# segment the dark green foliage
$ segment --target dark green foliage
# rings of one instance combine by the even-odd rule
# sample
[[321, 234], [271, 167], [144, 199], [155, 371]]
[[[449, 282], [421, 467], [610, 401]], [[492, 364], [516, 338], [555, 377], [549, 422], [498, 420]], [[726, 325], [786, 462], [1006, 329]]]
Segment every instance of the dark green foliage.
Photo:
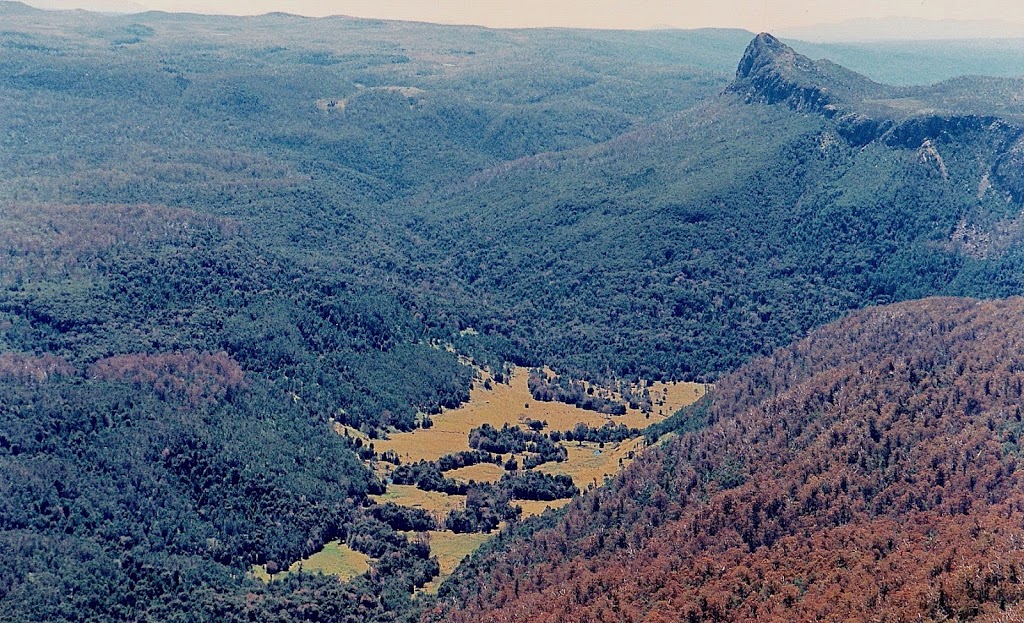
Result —
[[[282, 398], [246, 391], [228, 403], [188, 410], [159, 400], [150, 392], [122, 384], [79, 380], [57, 384], [29, 385], [5, 382], [0, 413], [3, 419], [0, 453], [5, 473], [3, 498], [5, 529], [52, 531], [81, 538], [89, 537], [112, 547], [172, 555], [199, 555], [242, 567], [269, 559], [292, 560], [309, 554], [319, 544], [350, 520], [352, 510], [346, 498], [365, 496], [371, 478], [342, 444]], [[264, 428], [271, 422], [279, 423], [279, 431]], [[280, 469], [281, 465], [293, 466], [287, 473]]]
[[387, 524], [393, 529], [399, 531], [412, 531], [421, 532], [438, 529], [436, 523], [431, 515], [423, 509], [400, 506], [390, 503], [373, 505], [367, 509], [371, 516]]
[[616, 443], [637, 437], [641, 434], [641, 430], [610, 422], [608, 422], [599, 428], [591, 427], [584, 424], [578, 424], [571, 430], [560, 433], [551, 433], [551, 439], [556, 442], [562, 440], [573, 442]]
[[531, 500], [542, 500], [547, 501], [571, 497], [577, 494], [578, 490], [569, 476], [561, 475], [553, 475], [530, 470], [504, 475], [497, 486], [506, 488], [510, 491], [512, 499]]
[[445, 520], [445, 527], [457, 533], [474, 532], [489, 532], [498, 526], [501, 521], [517, 521], [521, 510], [515, 503], [515, 500], [539, 500], [548, 501], [576, 496], [578, 490], [569, 476], [559, 475], [555, 476], [531, 470], [505, 474], [499, 482], [492, 484], [474, 484], [467, 490], [466, 509], [451, 511]]
[[528, 469], [549, 461], [561, 462], [567, 458], [565, 449], [557, 446], [547, 434], [539, 432], [539, 427], [531, 427], [527, 430], [506, 423], [499, 430], [486, 422], [479, 427], [472, 429], [469, 434], [469, 445], [479, 452], [501, 454], [527, 452], [523, 468]]
[[446, 471], [483, 463], [500, 463], [501, 457], [481, 450], [473, 450], [471, 451], [462, 451], [457, 453], [445, 455], [440, 458], [435, 462], [441, 471]]
[[555, 437], [556, 433], [549, 435], [538, 435], [532, 443], [527, 446], [527, 454], [524, 460], [523, 467], [528, 470], [547, 462], [561, 462], [567, 460], [567, 452], [565, 448], [557, 445]]
[[445, 528], [457, 533], [484, 532], [491, 532], [503, 521], [516, 521], [522, 510], [518, 507], [510, 504], [511, 496], [511, 488], [506, 486], [486, 484], [476, 484], [468, 489], [465, 509], [451, 511], [445, 519]]
[[539, 434], [529, 431], [525, 431], [519, 427], [506, 423], [499, 429], [485, 422], [480, 427], [472, 429], [469, 434], [469, 444], [471, 448], [486, 452], [500, 454], [524, 452], [527, 447], [527, 442], [536, 438]]
[[391, 479], [394, 484], [407, 485], [413, 485], [425, 491], [437, 491], [452, 495], [462, 495], [467, 493], [467, 484], [445, 477], [437, 462], [420, 460], [416, 463], [399, 465], [391, 474]]
[[528, 388], [534, 399], [547, 402], [555, 401], [578, 406], [585, 409], [613, 415], [622, 415], [626, 413], [626, 405], [611, 398], [595, 394], [592, 387], [588, 388], [585, 384], [577, 380], [568, 380], [563, 377], [557, 377], [550, 379], [540, 371], [531, 371], [528, 381]]
[[475, 505], [464, 509], [451, 511], [445, 519], [445, 528], [457, 534], [468, 533], [489, 533], [497, 528], [501, 520], [501, 515], [488, 506]]
[[[339, 439], [284, 397], [245, 390], [227, 402], [192, 409], [158, 399], [154, 392], [125, 384], [73, 379], [63, 382], [38, 384], [4, 381], [0, 397], [0, 548], [3, 552], [0, 593], [7, 618], [50, 621], [133, 620], [142, 615], [162, 620], [242, 620], [244, 593], [281, 600], [273, 617], [285, 616], [288, 591], [284, 587], [262, 588], [257, 581], [240, 582], [241, 572], [254, 562], [277, 561], [280, 566], [312, 553], [326, 540], [345, 536], [378, 553], [394, 550], [410, 562], [395, 566], [404, 572], [381, 577], [376, 586], [345, 588], [336, 598], [345, 599], [349, 609], [366, 603], [386, 583], [402, 586], [420, 585], [435, 574], [437, 565], [386, 526], [368, 535], [361, 521], [354, 522], [354, 499], [363, 498], [373, 481]], [[393, 544], [380, 550], [368, 544], [381, 541]]]

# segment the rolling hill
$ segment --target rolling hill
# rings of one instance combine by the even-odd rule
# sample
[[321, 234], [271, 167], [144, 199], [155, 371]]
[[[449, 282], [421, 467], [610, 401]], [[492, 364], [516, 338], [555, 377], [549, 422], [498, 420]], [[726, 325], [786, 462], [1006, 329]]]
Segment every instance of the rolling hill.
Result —
[[[0, 416], [0, 621], [246, 620], [394, 620], [413, 607], [413, 589], [436, 577], [439, 566], [423, 543], [381, 520], [370, 497], [385, 486], [357, 457], [374, 458], [371, 447], [334, 431], [343, 424], [375, 435], [414, 428], [424, 416], [467, 400], [473, 371], [447, 349], [451, 323], [412, 303], [412, 292], [449, 277], [408, 261], [415, 242], [384, 207], [384, 202], [522, 155], [592, 144], [691, 104], [725, 85], [726, 75], [709, 67], [748, 36], [743, 32], [669, 33], [655, 38], [601, 33], [502, 32], [346, 19], [307, 20], [284, 15], [232, 19], [158, 13], [130, 16], [43, 12], [4, 2], [0, 38]], [[373, 559], [373, 571], [345, 583], [306, 572], [268, 584], [248, 574], [253, 565], [285, 570], [335, 539]], [[615, 65], [627, 53], [639, 62], [626, 71]], [[679, 70], [690, 49], [698, 66]], [[551, 72], [535, 71], [542, 58]]]

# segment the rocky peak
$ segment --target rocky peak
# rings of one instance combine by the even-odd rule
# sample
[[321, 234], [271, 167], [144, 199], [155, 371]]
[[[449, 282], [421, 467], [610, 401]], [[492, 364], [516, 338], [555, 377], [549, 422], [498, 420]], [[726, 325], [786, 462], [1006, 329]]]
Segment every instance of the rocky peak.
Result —
[[768, 33], [761, 33], [748, 45], [738, 66], [735, 80], [727, 91], [741, 94], [747, 102], [786, 103], [795, 109], [826, 113], [834, 112], [835, 108], [832, 95], [828, 87], [830, 68], [823, 66], [800, 54]]
[[761, 33], [749, 43], [738, 65], [735, 80], [725, 91], [741, 96], [746, 103], [784, 104], [799, 112], [819, 114], [834, 121], [839, 134], [852, 144], [861, 146], [881, 138], [890, 146], [924, 151], [927, 162], [934, 162], [929, 145], [935, 148], [944, 141], [978, 132], [991, 132], [995, 143], [1010, 151], [1003, 156], [992, 179], [1007, 181], [1007, 187], [1024, 188], [1023, 176], [1011, 173], [1023, 160], [1019, 157], [1024, 151], [1018, 146], [1011, 150], [1009, 146], [1022, 137], [1022, 128], [1015, 124], [997, 123], [998, 117], [991, 115], [944, 113], [933, 105], [921, 104], [920, 89], [883, 85], [827, 60], [816, 61], [800, 54], [771, 34]]
[[856, 111], [865, 98], [878, 99], [891, 89], [827, 60], [816, 61], [800, 54], [771, 34], [761, 33], [751, 41], [739, 63], [734, 82], [726, 91], [741, 94], [748, 103], [785, 103], [795, 110], [819, 113], [831, 118], [840, 112]]
[[813, 62], [768, 33], [761, 33], [755, 37], [747, 47], [737, 69], [736, 80], [750, 79], [778, 65], [791, 68], [797, 65], [813, 66]]

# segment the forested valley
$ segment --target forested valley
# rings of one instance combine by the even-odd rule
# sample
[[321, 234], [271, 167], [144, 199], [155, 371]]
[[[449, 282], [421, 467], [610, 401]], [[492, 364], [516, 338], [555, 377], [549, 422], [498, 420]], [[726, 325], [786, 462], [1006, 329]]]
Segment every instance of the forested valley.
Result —
[[[280, 14], [247, 18], [151, 13], [124, 15], [40, 11], [12, 1], [0, 4], [0, 621], [328, 621], [503, 620], [502, 607], [549, 620], [736, 619], [837, 619], [878, 606], [898, 618], [990, 618], [1020, 602], [1014, 501], [1019, 302], [944, 298], [852, 311], [935, 295], [991, 299], [1024, 294], [1024, 79], [956, 76], [983, 65], [1006, 77], [1012, 63], [991, 48], [808, 45], [736, 30], [658, 31], [506, 30]], [[505, 383], [514, 365], [530, 370], [529, 395], [598, 412], [608, 425], [475, 427], [466, 450], [435, 461], [408, 461], [374, 449], [373, 442], [431, 427], [432, 418], [466, 403], [479, 386]], [[567, 443], [615, 444], [644, 434], [653, 447], [604, 487], [536, 469], [565, 461]], [[709, 397], [642, 431], [620, 423], [626, 410], [655, 408], [640, 388], [656, 380], [716, 383]], [[455, 533], [501, 533], [432, 594], [440, 564], [422, 534], [444, 527]], [[441, 520], [378, 499], [396, 484], [467, 495], [466, 507]], [[368, 571], [349, 578], [287, 569], [335, 541], [370, 560]], [[453, 480], [444, 472], [482, 463], [501, 464], [504, 476], [490, 483]], [[573, 497], [567, 509], [528, 520], [515, 501]], [[949, 76], [927, 61], [946, 57]]]

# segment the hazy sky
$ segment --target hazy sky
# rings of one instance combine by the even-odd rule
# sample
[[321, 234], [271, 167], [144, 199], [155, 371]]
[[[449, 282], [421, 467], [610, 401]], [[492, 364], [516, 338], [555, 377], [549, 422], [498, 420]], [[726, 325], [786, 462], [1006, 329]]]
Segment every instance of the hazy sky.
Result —
[[495, 27], [562, 26], [605, 28], [644, 28], [667, 26], [688, 28], [709, 26], [745, 28], [752, 31], [775, 31], [789, 28], [867, 18], [898, 17], [951, 20], [997, 20], [1024, 25], [1024, 0], [666, 0], [248, 0], [26, 0], [28, 4], [48, 8], [76, 8], [128, 12], [151, 9], [208, 13], [251, 14], [279, 11], [315, 16], [336, 14], [448, 23], [479, 24]]

